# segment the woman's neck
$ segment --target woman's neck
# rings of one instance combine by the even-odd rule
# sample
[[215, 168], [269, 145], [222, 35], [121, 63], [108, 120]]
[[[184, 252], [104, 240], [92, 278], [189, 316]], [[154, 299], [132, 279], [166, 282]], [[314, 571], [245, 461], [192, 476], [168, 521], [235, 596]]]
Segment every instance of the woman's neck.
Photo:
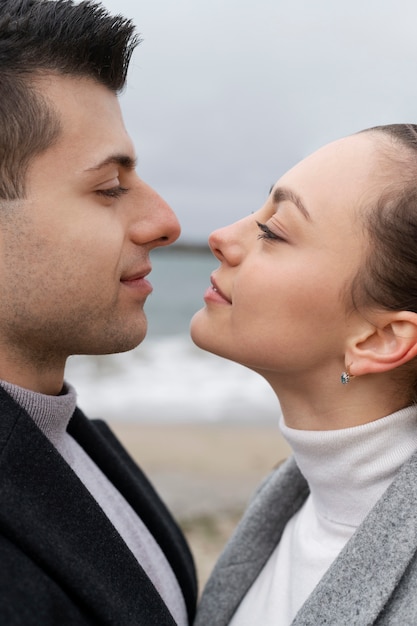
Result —
[[400, 410], [412, 403], [410, 396], [400, 392], [398, 384], [386, 375], [370, 375], [354, 378], [347, 384], [342, 384], [339, 378], [335, 375], [326, 379], [305, 380], [295, 375], [284, 381], [282, 376], [273, 376], [269, 374], [264, 376], [271, 385], [278, 398], [287, 426], [294, 429], [319, 431], [349, 428], [369, 423]]

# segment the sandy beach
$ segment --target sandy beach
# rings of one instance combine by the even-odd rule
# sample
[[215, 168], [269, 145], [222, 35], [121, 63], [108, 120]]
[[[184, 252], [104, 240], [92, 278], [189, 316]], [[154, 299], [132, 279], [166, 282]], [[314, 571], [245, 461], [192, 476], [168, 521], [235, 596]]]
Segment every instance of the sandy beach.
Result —
[[195, 559], [201, 588], [204, 584], [222, 548], [235, 527], [250, 497], [262, 479], [289, 454], [289, 448], [282, 438], [276, 425], [198, 424], [145, 424], [112, 422], [111, 427], [141, 467], [148, 475], [182, 527], [190, 543]]

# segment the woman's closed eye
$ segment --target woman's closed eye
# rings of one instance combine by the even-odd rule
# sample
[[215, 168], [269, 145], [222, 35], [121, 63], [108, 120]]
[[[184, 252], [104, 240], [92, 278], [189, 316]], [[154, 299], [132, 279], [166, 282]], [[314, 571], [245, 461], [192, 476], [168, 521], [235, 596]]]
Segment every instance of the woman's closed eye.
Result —
[[257, 226], [258, 226], [261, 231], [262, 232], [258, 235], [258, 239], [272, 240], [285, 241], [285, 239], [272, 231], [267, 225], [256, 221]]

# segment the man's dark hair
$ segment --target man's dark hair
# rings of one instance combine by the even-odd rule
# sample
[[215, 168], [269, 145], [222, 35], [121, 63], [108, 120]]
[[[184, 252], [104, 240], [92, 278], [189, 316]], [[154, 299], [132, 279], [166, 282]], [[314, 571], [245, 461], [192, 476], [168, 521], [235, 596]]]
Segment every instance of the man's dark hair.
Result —
[[124, 87], [129, 63], [133, 51], [139, 40], [131, 21], [121, 16], [112, 16], [99, 4], [87, 1], [76, 4], [71, 0], [0, 0], [0, 200], [11, 200], [23, 197], [25, 174], [31, 159], [52, 144], [59, 134], [59, 119], [36, 85], [36, 79], [48, 74], [54, 74], [92, 78], [117, 94]]

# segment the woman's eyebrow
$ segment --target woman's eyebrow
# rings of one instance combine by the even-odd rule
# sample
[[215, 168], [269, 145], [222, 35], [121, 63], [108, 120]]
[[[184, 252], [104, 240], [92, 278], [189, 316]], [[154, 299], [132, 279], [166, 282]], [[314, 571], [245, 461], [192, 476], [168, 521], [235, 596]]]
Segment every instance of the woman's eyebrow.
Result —
[[303, 202], [298, 194], [292, 190], [285, 187], [276, 187], [273, 191], [272, 200], [274, 204], [278, 204], [284, 201], [289, 201], [297, 207], [302, 214], [305, 219], [311, 222], [312, 220], [310, 215]]

